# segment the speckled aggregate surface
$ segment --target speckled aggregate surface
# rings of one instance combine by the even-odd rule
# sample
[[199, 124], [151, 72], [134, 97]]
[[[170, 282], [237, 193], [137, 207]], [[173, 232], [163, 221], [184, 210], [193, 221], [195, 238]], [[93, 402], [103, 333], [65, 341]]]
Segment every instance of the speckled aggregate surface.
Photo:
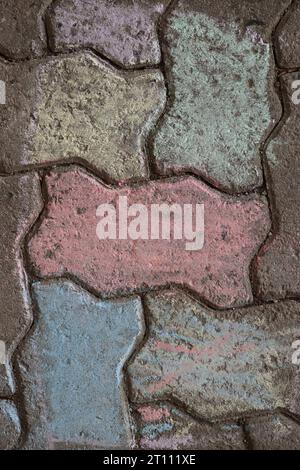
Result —
[[[271, 450], [300, 449], [300, 27], [300, 0], [2, 0], [0, 26], [0, 429], [0, 449], [78, 449]], [[187, 205], [198, 207], [203, 223], [195, 221], [188, 232], [178, 225], [177, 214], [188, 218]], [[169, 237], [153, 230], [148, 217], [155, 206], [163, 228], [168, 216], [174, 224]], [[192, 247], [192, 234], [199, 236], [200, 244]], [[126, 237], [120, 225], [127, 213]], [[124, 201], [120, 214], [113, 211]]]

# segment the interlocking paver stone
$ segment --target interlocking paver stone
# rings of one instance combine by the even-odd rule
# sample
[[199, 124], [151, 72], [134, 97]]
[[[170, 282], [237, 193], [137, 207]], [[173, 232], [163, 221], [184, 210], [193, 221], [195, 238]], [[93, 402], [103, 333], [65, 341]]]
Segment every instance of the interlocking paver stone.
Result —
[[33, 449], [81, 447], [89, 448], [126, 447], [130, 445], [130, 437], [125, 395], [123, 388], [123, 365], [143, 334], [143, 319], [140, 299], [134, 297], [120, 301], [100, 301], [82, 289], [69, 282], [34, 283], [33, 289], [38, 308], [35, 325], [26, 338], [17, 357], [24, 389], [28, 426], [25, 448]]
[[281, 79], [285, 102], [285, 113], [283, 121], [267, 148], [267, 159], [269, 178], [269, 192], [271, 196], [275, 226], [272, 235], [262, 249], [255, 263], [258, 295], [265, 299], [276, 299], [300, 295], [300, 214], [299, 210], [300, 200], [300, 188], [299, 184], [300, 174], [300, 162], [299, 158], [300, 150], [300, 105], [294, 104], [292, 98], [294, 91], [292, 87], [293, 82], [300, 79], [300, 75], [295, 73], [285, 75]]
[[42, 18], [47, 7], [53, 0], [0, 0], [1, 13], [0, 34], [0, 54], [10, 59], [23, 59], [44, 54], [47, 50], [47, 42], [45, 29]]
[[159, 42], [157, 32], [157, 24], [171, 0], [140, 0], [136, 1], [126, 0], [113, 1], [109, 0], [90, 0], [87, 4], [86, 0], [60, 0], [54, 4], [48, 15], [50, 46], [53, 51], [57, 52], [82, 47], [92, 48], [102, 54], [125, 67], [148, 65], [155, 65], [159, 63], [161, 58]]
[[203, 422], [199, 422], [175, 407], [164, 403], [138, 406], [133, 412], [137, 429], [137, 436], [138, 446], [143, 449], [163, 449], [182, 450], [186, 449], [209, 450], [228, 450], [232, 449], [237, 450], [242, 450], [245, 448], [243, 432], [240, 426], [231, 423], [213, 426]]
[[286, 0], [271, 2], [267, 0], [243, 1], [227, 0], [220, 2], [192, 0], [188, 2], [180, 0], [167, 18], [164, 44], [166, 68], [170, 93], [169, 107], [161, 122], [154, 140], [154, 153], [159, 171], [165, 173], [189, 170], [196, 172], [215, 185], [229, 191], [248, 191], [260, 186], [263, 181], [260, 153], [260, 145], [281, 114], [280, 105], [273, 84], [275, 78], [271, 34], [284, 9], [290, 2]]
[[76, 159], [106, 174], [111, 178], [121, 180], [142, 178], [146, 176], [148, 167], [144, 151], [144, 141], [163, 109], [165, 102], [165, 87], [162, 74], [156, 70], [122, 72], [115, 69], [92, 54], [85, 52], [19, 64], [0, 63], [0, 79], [6, 81], [7, 95], [7, 106], [0, 106], [1, 145], [0, 164], [4, 172], [19, 169], [26, 165], [46, 163], [55, 163], [59, 161]]
[[1, 232], [0, 255], [0, 339], [2, 343], [2, 356], [5, 352], [5, 361], [0, 361], [0, 396], [8, 396], [14, 389], [14, 383], [11, 371], [11, 361], [12, 355], [30, 324], [32, 316], [29, 296], [27, 290], [27, 280], [23, 265], [21, 250], [23, 239], [38, 216], [42, 208], [42, 204], [39, 177], [35, 174], [28, 175], [0, 177], [0, 220]]
[[[74, 169], [70, 171], [59, 171], [50, 173], [46, 178], [46, 182], [49, 200], [43, 221], [29, 244], [29, 252], [36, 274], [42, 277], [63, 275], [67, 273], [82, 281], [92, 289], [107, 295], [173, 283], [187, 286], [213, 304], [221, 307], [244, 304], [252, 300], [252, 294], [249, 279], [249, 264], [269, 230], [269, 218], [268, 209], [264, 198], [254, 197], [235, 198], [218, 192], [192, 177], [150, 182], [139, 187], [135, 186], [116, 189], [106, 186], [82, 171]], [[151, 215], [151, 204], [179, 204], [180, 208], [185, 204], [204, 204], [205, 217], [204, 230], [204, 245], [202, 250], [190, 251], [186, 250], [186, 239], [140, 239], [134, 240], [128, 235], [127, 239], [120, 239], [117, 233], [115, 239], [99, 239], [95, 230], [102, 219], [96, 216], [97, 207], [101, 204], [110, 203], [117, 208], [116, 220], [119, 227], [121, 223], [118, 212], [120, 200], [126, 196], [129, 209], [132, 204], [143, 204]], [[148, 226], [145, 232], [152, 237]], [[121, 217], [126, 218], [124, 210]]]
[[299, 414], [299, 367], [292, 364], [291, 345], [300, 333], [300, 304], [294, 301], [258, 306], [219, 312], [206, 308], [183, 292], [175, 291], [167, 291], [157, 294], [153, 293], [146, 296], [146, 307], [149, 335], [147, 341], [135, 356], [128, 368], [132, 401], [140, 404], [165, 399], [174, 399], [182, 403], [193, 415], [211, 421], [234, 417], [255, 411], [285, 408]]
[[300, 22], [300, 2], [298, 0], [293, 3], [286, 16], [280, 24], [276, 34], [277, 39], [276, 48], [278, 55], [279, 66], [285, 68], [296, 68], [300, 67], [300, 30], [299, 26]]
[[253, 447], [256, 450], [300, 450], [300, 425], [285, 416], [276, 414], [274, 415], [259, 417], [254, 417], [248, 420], [246, 428], [250, 436]]
[[12, 448], [16, 445], [19, 438], [21, 432], [19, 419], [17, 411], [15, 407], [12, 403], [7, 400], [0, 400], [0, 450], [7, 450]]
[[[232, 449], [300, 449], [300, 369], [299, 364], [300, 300], [300, 159], [300, 0], [0, 0], [0, 304], [0, 449], [131, 449]], [[196, 205], [204, 207], [204, 221], [195, 222]]]

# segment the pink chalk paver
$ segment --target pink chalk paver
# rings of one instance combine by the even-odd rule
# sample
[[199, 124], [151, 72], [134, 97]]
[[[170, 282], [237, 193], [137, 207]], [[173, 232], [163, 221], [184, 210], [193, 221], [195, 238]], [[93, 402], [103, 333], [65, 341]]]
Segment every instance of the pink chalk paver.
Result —
[[149, 406], [142, 406], [138, 408], [139, 415], [140, 414], [145, 422], [153, 422], [158, 421], [163, 418], [165, 417], [169, 417], [170, 413], [168, 409], [164, 408], [156, 408]]
[[[151, 182], [138, 186], [117, 188], [109, 187], [79, 169], [63, 172], [58, 170], [45, 177], [49, 198], [42, 222], [29, 244], [29, 252], [36, 274], [41, 277], [71, 275], [99, 293], [107, 296], [159, 286], [174, 285], [186, 286], [211, 304], [220, 307], [227, 307], [243, 305], [253, 300], [249, 278], [249, 264], [269, 231], [270, 221], [266, 201], [261, 196], [235, 198], [216, 191], [193, 177], [187, 177]], [[99, 219], [96, 214], [97, 206], [107, 203], [117, 205], [120, 196], [127, 196], [128, 204], [143, 204], [148, 207], [152, 204], [204, 204], [205, 216], [204, 233], [205, 239], [203, 248], [198, 251], [186, 251], [186, 240], [98, 240], [96, 229]]]

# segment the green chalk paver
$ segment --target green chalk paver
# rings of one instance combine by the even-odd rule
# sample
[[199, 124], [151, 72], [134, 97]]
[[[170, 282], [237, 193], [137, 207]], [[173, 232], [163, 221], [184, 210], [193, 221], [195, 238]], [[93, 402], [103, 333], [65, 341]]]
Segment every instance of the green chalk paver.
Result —
[[[231, 19], [222, 20], [222, 7], [220, 7], [220, 18], [210, 16], [202, 9], [201, 2], [196, 6], [189, 6], [184, 2], [180, 2], [169, 18], [165, 34], [165, 56], [168, 72], [169, 89], [171, 94], [170, 107], [163, 119], [154, 142], [154, 152], [158, 167], [161, 172], [184, 170], [192, 170], [217, 186], [230, 191], [248, 191], [261, 185], [263, 180], [260, 153], [260, 145], [272, 122], [272, 113], [270, 99], [274, 64], [271, 45], [259, 27], [253, 26], [245, 28], [235, 21], [234, 11]], [[272, 104], [277, 108], [278, 103], [272, 98]], [[245, 5], [241, 15], [247, 16], [245, 11]]]

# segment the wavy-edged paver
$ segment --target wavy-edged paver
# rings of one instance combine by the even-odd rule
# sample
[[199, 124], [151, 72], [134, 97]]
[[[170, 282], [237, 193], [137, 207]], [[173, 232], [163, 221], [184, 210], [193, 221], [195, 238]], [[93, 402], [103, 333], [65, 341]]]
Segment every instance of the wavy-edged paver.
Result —
[[115, 180], [139, 179], [148, 175], [148, 168], [144, 147], [145, 139], [157, 120], [165, 105], [165, 87], [162, 73], [156, 70], [134, 71], [120, 71], [88, 52], [83, 52], [19, 64], [0, 63], [0, 76], [6, 83], [7, 100], [5, 105], [0, 107], [1, 144], [0, 167], [6, 172], [22, 168], [26, 165], [51, 164], [64, 160], [79, 160]]
[[300, 4], [299, 0], [293, 2], [286, 15], [280, 23], [275, 36], [276, 40], [275, 44], [276, 46], [277, 58], [279, 66], [283, 68], [300, 68], [300, 30], [299, 26], [300, 22]]
[[0, 400], [0, 450], [9, 450], [16, 446], [20, 436], [21, 432], [21, 428], [18, 413], [15, 405], [11, 402], [7, 400]]
[[[274, 224], [272, 235], [262, 248], [254, 264], [258, 296], [264, 299], [276, 299], [299, 296], [300, 292], [300, 190], [299, 182], [300, 178], [300, 142], [299, 138], [300, 132], [300, 73], [292, 73], [280, 77], [285, 104], [285, 113], [282, 121], [266, 150], [266, 157], [268, 180], [268, 187], [272, 204]], [[293, 102], [293, 93], [298, 93], [298, 104]], [[298, 80], [298, 92], [291, 86]]]
[[162, 173], [189, 171], [196, 172], [216, 186], [231, 192], [249, 191], [262, 185], [263, 179], [260, 152], [260, 146], [281, 114], [280, 106], [273, 84], [275, 77], [272, 44], [272, 29], [291, 0], [279, 0], [270, 4], [269, 0], [242, 1], [226, 0], [219, 2], [192, 0], [188, 2], [180, 0], [168, 16], [164, 36], [163, 46], [165, 50], [166, 70], [170, 94], [169, 106], [154, 136], [153, 149], [158, 170]]
[[123, 379], [123, 365], [141, 339], [144, 330], [141, 300], [136, 297], [119, 301], [101, 301], [77, 286], [67, 281], [45, 283], [33, 283], [33, 291], [37, 306], [34, 328], [29, 332], [17, 356], [24, 394], [28, 430], [24, 447], [29, 449], [70, 448], [98, 448], [129, 447], [131, 440]]
[[241, 426], [234, 423], [211, 425], [207, 423], [198, 421], [173, 405], [162, 403], [153, 403], [132, 408], [136, 428], [137, 440], [137, 444], [139, 448], [157, 450], [163, 449], [180, 450], [190, 449], [205, 450], [245, 450], [244, 435]]
[[45, 28], [43, 21], [43, 16], [47, 7], [53, 0], [0, 0], [1, 15], [0, 38], [0, 53], [9, 59], [26, 59], [42, 55], [47, 52], [47, 40]]
[[50, 47], [53, 51], [58, 52], [84, 47], [91, 48], [104, 55], [113, 61], [125, 67], [157, 65], [161, 59], [160, 47], [157, 30], [158, 24], [171, 0], [120, 0], [116, 2], [108, 0], [57, 0], [48, 12], [47, 19]]
[[300, 424], [281, 414], [274, 414], [265, 416], [253, 417], [247, 420], [246, 427], [247, 432], [250, 437], [252, 444], [253, 450], [300, 450]]
[[[79, 169], [52, 172], [45, 178], [49, 200], [42, 222], [29, 243], [29, 253], [35, 273], [41, 277], [71, 275], [83, 282], [91, 289], [104, 295], [111, 295], [153, 287], [174, 284], [185, 285], [212, 304], [222, 307], [245, 304], [253, 299], [249, 278], [249, 264], [269, 231], [269, 214], [265, 199], [257, 196], [236, 198], [222, 194], [192, 177], [150, 182], [139, 186], [128, 186], [117, 189], [107, 186]], [[156, 205], [177, 204], [183, 213], [185, 203], [192, 205], [195, 220], [195, 204], [204, 204], [204, 247], [193, 252], [187, 249], [187, 240], [192, 238], [183, 235], [183, 239], [173, 239], [174, 227], [171, 223], [171, 239], [162, 239], [161, 230], [157, 239], [151, 239], [152, 222], [151, 209]], [[145, 229], [137, 228], [132, 235], [131, 222], [136, 219], [130, 209], [128, 236], [126, 229], [124, 239], [120, 239], [119, 228], [121, 222], [118, 211], [125, 197], [129, 208], [134, 204], [142, 204], [147, 212], [149, 224], [145, 232], [150, 239], [141, 239], [137, 231], [143, 233]], [[103, 219], [95, 214], [99, 205], [108, 203], [117, 208], [116, 214], [117, 228], [116, 239], [99, 239], [96, 230]], [[122, 209], [121, 217], [126, 220], [126, 210]]]
[[193, 415], [211, 421], [228, 418], [234, 419], [244, 414], [262, 410], [267, 411], [282, 407], [300, 415], [299, 400], [299, 388], [300, 374], [299, 367], [292, 363], [292, 343], [300, 335], [300, 304], [294, 301], [290, 301], [218, 312], [203, 306], [183, 292], [173, 290], [147, 294], [145, 302], [147, 316], [148, 334], [147, 340], [141, 349], [137, 352], [128, 368], [131, 401], [141, 404], [164, 399], [176, 399]]
[[[0, 396], [9, 396], [14, 390], [15, 384], [12, 376], [11, 365], [12, 356], [20, 341], [23, 337], [32, 320], [31, 303], [27, 286], [27, 278], [23, 264], [23, 257], [21, 251], [24, 237], [38, 217], [42, 207], [41, 191], [39, 178], [37, 174], [0, 177], [0, 220], [1, 232], [0, 255], [0, 335], [2, 355], [0, 366]], [[3, 361], [3, 352], [6, 357]]]

